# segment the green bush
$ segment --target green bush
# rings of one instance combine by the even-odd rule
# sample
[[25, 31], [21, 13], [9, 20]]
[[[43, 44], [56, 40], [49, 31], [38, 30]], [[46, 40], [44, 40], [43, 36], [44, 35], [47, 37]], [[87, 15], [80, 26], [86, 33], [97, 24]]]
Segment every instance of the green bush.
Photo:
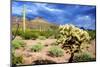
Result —
[[12, 65], [21, 64], [23, 61], [23, 57], [21, 56], [15, 56], [14, 52], [13, 54], [12, 52]]
[[39, 43], [37, 44], [32, 46], [31, 51], [37, 52], [41, 51], [44, 47], [41, 43]]
[[15, 30], [13, 28], [12, 30], [12, 35], [16, 34], [15, 33]]
[[46, 36], [48, 38], [53, 35], [54, 35], [54, 31], [46, 31], [45, 37]]
[[75, 55], [73, 58], [73, 62], [83, 62], [94, 61], [97, 59], [93, 58], [92, 58], [91, 54], [87, 53], [82, 53], [78, 55]]
[[59, 47], [57, 46], [52, 46], [49, 51], [50, 55], [58, 57], [65, 55], [64, 54], [63, 50]]
[[12, 29], [12, 33], [14, 36], [16, 32], [16, 35], [20, 36], [24, 39], [34, 39], [38, 38], [39, 34], [39, 32], [37, 31], [35, 31], [28, 29], [27, 28], [25, 32], [24, 33], [22, 29], [18, 29], [17, 33], [16, 30], [17, 29]]
[[12, 47], [15, 49], [17, 49], [21, 47], [24, 47], [25, 43], [21, 40], [18, 40], [16, 39], [12, 41]]
[[96, 38], [96, 31], [94, 30], [87, 30], [87, 31], [91, 37], [91, 41], [92, 40]]
[[23, 34], [23, 30], [22, 29], [18, 29], [17, 33], [16, 30], [17, 29], [12, 29], [12, 33], [14, 36], [16, 32], [16, 35], [21, 36]]
[[39, 36], [38, 39], [43, 40], [47, 39], [46, 38], [45, 36]]
[[30, 31], [24, 31], [26, 32], [21, 35], [23, 37], [21, 38], [28, 39], [34, 39], [38, 38], [38, 34]]
[[55, 37], [55, 31], [51, 30], [53, 31], [47, 30], [49, 31], [44, 31], [34, 30], [30, 29], [32, 30], [28, 29], [27, 28], [25, 32], [24, 33], [22, 29], [18, 29], [17, 33], [16, 30], [17, 29], [12, 29], [12, 33], [14, 36], [16, 32], [16, 35], [20, 36], [25, 39], [35, 39], [39, 37], [37, 36], [45, 36], [43, 37], [48, 38], [54, 35]]
[[54, 34], [54, 32], [52, 31], [42, 31], [38, 33], [41, 35], [39, 36], [46, 36], [44, 37], [48, 38]]

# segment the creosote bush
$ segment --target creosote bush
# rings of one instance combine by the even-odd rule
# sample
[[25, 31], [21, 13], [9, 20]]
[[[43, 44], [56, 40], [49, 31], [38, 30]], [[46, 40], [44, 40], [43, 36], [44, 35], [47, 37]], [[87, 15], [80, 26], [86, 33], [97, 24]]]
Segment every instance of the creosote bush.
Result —
[[91, 54], [84, 52], [85, 53], [81, 53], [79, 54], [74, 56], [73, 58], [73, 62], [86, 62], [91, 61], [95, 61], [95, 58], [92, 57]]
[[21, 64], [22, 64], [23, 60], [23, 56], [15, 56], [15, 53], [12, 53], [12, 65]]
[[21, 47], [24, 47], [25, 43], [21, 40], [16, 39], [12, 41], [12, 47], [15, 49], [17, 49]]
[[47, 39], [46, 38], [45, 36], [39, 36], [38, 39], [43, 40]]
[[87, 31], [91, 37], [91, 41], [92, 40], [96, 38], [96, 31], [94, 30], [87, 30]]
[[52, 46], [49, 50], [50, 55], [53, 56], [60, 57], [64, 55], [64, 52], [60, 47], [56, 46]]
[[49, 30], [43, 31], [31, 29], [26, 29], [24, 33], [23, 31], [20, 27], [16, 33], [16, 28], [13, 28], [12, 31], [12, 35], [15, 35], [15, 32], [17, 36], [21, 36], [23, 39], [36, 39], [40, 36], [44, 36], [46, 38], [50, 38], [52, 36], [56, 36], [58, 34], [55, 34], [55, 30]]
[[16, 28], [13, 28], [12, 31], [12, 35], [16, 35], [14, 34], [17, 33], [15, 34], [19, 36], [23, 34], [23, 30], [19, 29], [18, 30], [16, 33]]
[[[86, 44], [88, 44], [89, 41], [90, 41], [90, 37], [89, 34], [85, 30], [83, 30], [71, 24], [61, 25], [59, 26], [59, 33], [58, 34], [59, 34], [59, 36], [57, 40], [57, 44], [59, 45], [59, 44], [62, 44], [62, 48], [66, 50], [70, 50], [70, 53], [71, 53], [71, 57], [70, 59], [69, 62], [72, 62], [72, 58], [73, 58], [75, 52], [78, 52], [81, 51], [83, 48], [86, 48], [87, 46]], [[84, 43], [85, 43], [85, 46]], [[86, 46], [86, 47], [85, 47]]]
[[36, 33], [29, 31], [25, 31], [25, 33], [24, 31], [22, 35], [21, 35], [23, 39], [37, 39], [39, 35]]
[[41, 51], [44, 47], [41, 43], [37, 43], [37, 44], [32, 46], [31, 51], [37, 52]]

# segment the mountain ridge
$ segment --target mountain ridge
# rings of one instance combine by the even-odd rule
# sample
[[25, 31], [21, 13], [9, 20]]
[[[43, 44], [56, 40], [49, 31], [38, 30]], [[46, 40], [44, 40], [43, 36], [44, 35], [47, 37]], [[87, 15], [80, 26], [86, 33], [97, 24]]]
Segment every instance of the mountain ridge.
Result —
[[[42, 17], [37, 17], [31, 20], [28, 20], [26, 17], [26, 28], [33, 29], [43, 29], [46, 30], [44, 29], [48, 30], [53, 29], [58, 27], [58, 25], [51, 23], [46, 20]], [[11, 21], [13, 29], [15, 27], [16, 27], [17, 22], [21, 28], [22, 27], [22, 23], [23, 21], [22, 17], [20, 17], [12, 16], [12, 23]]]

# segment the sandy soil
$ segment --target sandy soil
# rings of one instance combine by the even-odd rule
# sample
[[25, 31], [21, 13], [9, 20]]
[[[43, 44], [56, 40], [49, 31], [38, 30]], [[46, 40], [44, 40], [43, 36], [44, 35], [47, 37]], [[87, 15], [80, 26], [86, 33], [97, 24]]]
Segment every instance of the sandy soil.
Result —
[[92, 57], [96, 57], [96, 45], [95, 40], [92, 40], [89, 48], [88, 47], [88, 51], [94, 56]]
[[[68, 62], [69, 57], [70, 59], [70, 54], [68, 53], [66, 54], [65, 50], [64, 52], [64, 56], [60, 57], [53, 57], [49, 55], [48, 54], [48, 49], [52, 46], [50, 45], [56, 41], [56, 39], [48, 39], [44, 40], [22, 40], [26, 43], [26, 47], [18, 49], [14, 52], [16, 52], [16, 55], [23, 55], [24, 59], [23, 64], [34, 64], [34, 61], [42, 59], [40, 60], [46, 60], [47, 59], [52, 61], [56, 63], [61, 63]], [[36, 44], [37, 43], [40, 42], [46, 47], [41, 51], [39, 52], [31, 52], [30, 50], [31, 46]]]

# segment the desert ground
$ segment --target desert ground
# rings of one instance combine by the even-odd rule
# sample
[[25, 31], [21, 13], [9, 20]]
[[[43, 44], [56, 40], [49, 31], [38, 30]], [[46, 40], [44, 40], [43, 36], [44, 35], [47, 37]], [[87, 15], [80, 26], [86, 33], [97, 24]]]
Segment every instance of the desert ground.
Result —
[[[71, 55], [69, 54], [71, 53], [66, 53], [66, 51], [64, 51], [64, 55], [61, 57], [54, 57], [49, 55], [48, 50], [50, 48], [55, 41], [56, 43], [56, 39], [49, 39], [41, 40], [38, 39], [34, 40], [23, 40], [25, 43], [26, 44], [24, 48], [23, 47], [15, 50], [16, 56], [18, 55], [22, 55], [24, 59], [23, 62], [23, 64], [39, 64], [37, 63], [42, 64], [46, 64], [47, 62], [44, 63], [41, 61], [40, 62], [36, 60], [46, 60], [51, 61], [51, 63], [67, 63]], [[39, 52], [33, 52], [30, 50], [31, 46], [32, 46], [37, 43], [40, 42], [46, 47], [42, 48], [44, 49]], [[86, 50], [90, 53], [91, 53], [94, 58], [96, 57], [95, 46], [96, 48], [95, 41], [96, 40], [91, 40], [91, 42], [89, 48]], [[21, 39], [21, 37], [17, 36], [16, 39]]]

